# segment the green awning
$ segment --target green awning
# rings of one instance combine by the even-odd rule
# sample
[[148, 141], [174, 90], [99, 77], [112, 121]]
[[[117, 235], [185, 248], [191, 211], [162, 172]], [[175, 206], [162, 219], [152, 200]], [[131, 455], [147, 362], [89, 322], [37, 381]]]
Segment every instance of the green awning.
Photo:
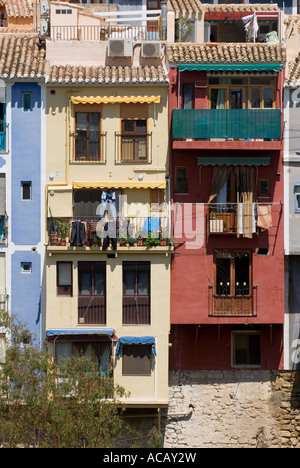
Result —
[[195, 64], [178, 64], [178, 71], [204, 71], [202, 70], [211, 71], [274, 71], [279, 72], [281, 69], [281, 64], [277, 63], [270, 64], [270, 63], [265, 64], [261, 63], [253, 64], [240, 64], [236, 63], [236, 64], [231, 63], [225, 64], [216, 64], [199, 63]]
[[270, 164], [270, 157], [258, 158], [254, 158], [232, 157], [228, 158], [212, 157], [197, 157], [197, 165], [222, 165], [231, 166], [231, 165], [235, 166], [239, 165], [243, 166], [247, 165], [256, 166], [261, 165], [265, 166]]

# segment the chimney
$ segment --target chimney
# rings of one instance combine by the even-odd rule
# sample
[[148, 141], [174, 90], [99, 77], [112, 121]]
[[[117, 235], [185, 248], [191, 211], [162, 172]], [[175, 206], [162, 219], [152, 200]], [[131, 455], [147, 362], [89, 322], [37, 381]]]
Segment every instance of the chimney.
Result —
[[161, 40], [165, 41], [167, 38], [167, 0], [161, 0]]

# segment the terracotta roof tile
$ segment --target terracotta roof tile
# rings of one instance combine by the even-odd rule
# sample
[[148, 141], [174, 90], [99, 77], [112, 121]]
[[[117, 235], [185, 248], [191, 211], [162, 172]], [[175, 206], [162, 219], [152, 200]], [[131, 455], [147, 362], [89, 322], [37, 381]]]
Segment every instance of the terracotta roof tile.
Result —
[[175, 12], [176, 19], [182, 16], [193, 16], [205, 11], [210, 12], [243, 12], [266, 11], [278, 11], [279, 9], [278, 4], [259, 4], [261, 3], [253, 4], [211, 4], [201, 3], [200, 0], [168, 0], [168, 9]]
[[168, 83], [168, 78], [162, 66], [111, 66], [70, 66], [72, 65], [59, 66], [55, 66], [50, 67], [49, 74], [46, 78], [47, 83], [82, 83], [97, 84], [101, 83], [105, 84], [124, 83], [153, 83]]
[[292, 87], [299, 87], [300, 85], [300, 53], [293, 61], [288, 64], [288, 72], [287, 76], [286, 83], [287, 84]]
[[188, 43], [173, 43], [167, 45], [167, 54], [169, 63], [229, 63], [284, 63], [286, 60], [286, 53], [285, 48], [282, 44], [244, 43], [231, 43], [233, 44], [223, 43], [212, 44], [204, 43], [200, 44]]
[[16, 78], [40, 78], [44, 76], [45, 54], [45, 45], [44, 41], [41, 41], [37, 35], [23, 34], [7, 34], [0, 34], [0, 78], [7, 79]]
[[31, 0], [0, 0], [0, 5], [6, 7], [6, 12], [8, 17], [32, 17], [33, 15], [33, 6]]

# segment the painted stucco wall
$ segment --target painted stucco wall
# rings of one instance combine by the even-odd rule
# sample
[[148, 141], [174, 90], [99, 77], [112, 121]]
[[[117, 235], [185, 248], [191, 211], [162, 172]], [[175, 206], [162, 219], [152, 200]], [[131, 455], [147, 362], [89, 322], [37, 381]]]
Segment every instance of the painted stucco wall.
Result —
[[[82, 325], [78, 325], [78, 276], [77, 261], [106, 261], [106, 285], [107, 315], [105, 327], [116, 329], [115, 335], [119, 338], [123, 336], [154, 336], [156, 340], [157, 355], [150, 376], [122, 376], [122, 358], [116, 357], [114, 364], [114, 381], [130, 392], [129, 401], [166, 402], [168, 398], [168, 348], [170, 324], [170, 257], [163, 254], [148, 253], [130, 254], [118, 254], [116, 258], [107, 258], [107, 252], [98, 251], [98, 253], [83, 254], [73, 253], [62, 254], [52, 252], [51, 256], [47, 255], [47, 269], [46, 273], [47, 289], [46, 329], [57, 328], [82, 328]], [[151, 261], [150, 287], [151, 293], [151, 325], [122, 325], [122, 294], [123, 290], [122, 267], [122, 261]], [[73, 261], [73, 297], [58, 297], [56, 293], [56, 261]]]
[[[11, 225], [11, 242], [9, 250], [11, 254], [11, 314], [30, 329], [34, 339], [39, 341], [41, 324], [40, 318], [41, 308], [41, 252], [31, 250], [38, 246], [41, 240], [41, 202], [43, 198], [41, 188], [41, 159], [42, 155], [41, 136], [42, 127], [41, 122], [42, 107], [41, 102], [41, 87], [36, 83], [15, 83], [11, 89]], [[32, 181], [32, 193], [31, 200], [21, 200], [21, 181]], [[22, 102], [22, 92], [32, 92], [32, 111], [23, 111]], [[21, 266], [22, 261], [31, 263], [31, 272], [23, 273]]]

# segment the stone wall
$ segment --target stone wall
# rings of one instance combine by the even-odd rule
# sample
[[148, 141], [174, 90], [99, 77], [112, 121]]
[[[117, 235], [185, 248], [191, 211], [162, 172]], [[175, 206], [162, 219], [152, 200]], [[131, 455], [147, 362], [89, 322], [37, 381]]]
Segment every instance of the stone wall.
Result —
[[163, 446], [175, 448], [249, 448], [278, 448], [291, 447], [300, 448], [300, 372], [244, 370], [234, 371], [178, 371], [170, 372], [169, 381], [169, 392], [170, 404], [167, 412], [162, 419], [162, 427], [164, 439]]

